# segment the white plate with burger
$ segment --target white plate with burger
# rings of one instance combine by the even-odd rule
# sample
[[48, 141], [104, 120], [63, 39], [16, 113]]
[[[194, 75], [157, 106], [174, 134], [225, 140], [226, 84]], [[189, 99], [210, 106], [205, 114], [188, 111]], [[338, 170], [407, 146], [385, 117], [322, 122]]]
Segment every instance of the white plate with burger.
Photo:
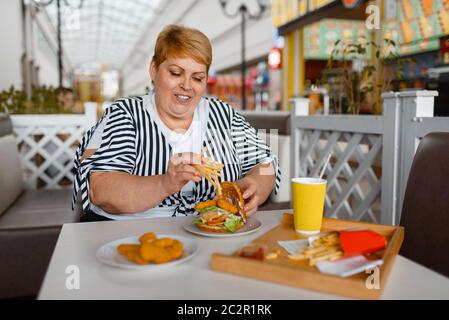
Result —
[[244, 208], [244, 201], [240, 190], [237, 185], [231, 182], [224, 182], [220, 184], [221, 190], [221, 195], [216, 199], [199, 203], [195, 206], [195, 210], [199, 215], [185, 223], [183, 227], [187, 231], [198, 235], [212, 237], [230, 237], [246, 235], [256, 231], [261, 228], [261, 222], [253, 217], [247, 218]]

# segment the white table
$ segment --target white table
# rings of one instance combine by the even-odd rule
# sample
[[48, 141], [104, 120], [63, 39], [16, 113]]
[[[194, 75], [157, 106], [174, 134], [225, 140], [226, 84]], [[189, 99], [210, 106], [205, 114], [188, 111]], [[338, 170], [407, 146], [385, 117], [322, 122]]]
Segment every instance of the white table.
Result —
[[[185, 218], [159, 218], [144, 220], [64, 224], [38, 297], [42, 299], [258, 299], [337, 299], [341, 297], [276, 284], [213, 271], [210, 268], [210, 257], [213, 252], [230, 254], [275, 226], [280, 222], [283, 211], [258, 212], [256, 216], [262, 223], [262, 228], [254, 233], [244, 236], [223, 239], [202, 237], [190, 234], [182, 228]], [[175, 234], [192, 238], [199, 244], [199, 251], [193, 259], [179, 265], [161, 270], [152, 270], [138, 271], [114, 268], [96, 261], [96, 250], [108, 241], [141, 234], [148, 231], [164, 234]], [[383, 299], [449, 299], [449, 279], [403, 257], [397, 256], [382, 296]], [[66, 289], [66, 267], [74, 264], [79, 267], [80, 289]]]

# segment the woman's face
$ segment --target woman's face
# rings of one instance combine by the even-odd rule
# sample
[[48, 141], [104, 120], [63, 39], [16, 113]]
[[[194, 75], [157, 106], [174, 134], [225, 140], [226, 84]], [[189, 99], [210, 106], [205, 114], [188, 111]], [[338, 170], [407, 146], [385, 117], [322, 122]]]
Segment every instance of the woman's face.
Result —
[[207, 69], [206, 65], [197, 62], [191, 58], [168, 58], [156, 68], [153, 62], [151, 63], [150, 72], [151, 78], [154, 82], [155, 98], [158, 109], [174, 120], [176, 119], [183, 120], [190, 119], [193, 115], [195, 109], [201, 98], [206, 93], [207, 79]]

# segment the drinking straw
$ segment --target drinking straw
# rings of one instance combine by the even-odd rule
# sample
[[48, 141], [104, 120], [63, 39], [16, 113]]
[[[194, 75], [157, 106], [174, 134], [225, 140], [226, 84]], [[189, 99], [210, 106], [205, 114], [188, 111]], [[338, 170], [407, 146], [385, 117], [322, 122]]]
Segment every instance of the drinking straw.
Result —
[[323, 176], [326, 168], [330, 160], [332, 153], [329, 153], [329, 154], [325, 163], [321, 170], [320, 174], [319, 179], [322, 179]]

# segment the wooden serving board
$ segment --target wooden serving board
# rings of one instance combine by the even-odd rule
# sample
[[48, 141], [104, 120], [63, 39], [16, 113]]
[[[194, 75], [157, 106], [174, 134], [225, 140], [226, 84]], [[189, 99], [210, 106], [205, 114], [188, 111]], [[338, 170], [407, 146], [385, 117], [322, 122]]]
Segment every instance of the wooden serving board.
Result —
[[237, 252], [227, 255], [216, 253], [212, 254], [211, 267], [214, 270], [276, 283], [360, 299], [378, 299], [381, 295], [395, 259], [403, 242], [405, 228], [398, 226], [383, 225], [324, 218], [321, 232], [337, 231], [349, 228], [367, 228], [377, 232], [385, 237], [387, 241], [386, 249], [377, 253], [375, 258], [382, 258], [385, 262], [379, 267], [380, 289], [368, 289], [366, 283], [371, 274], [367, 273], [361, 273], [345, 278], [323, 274], [314, 267], [310, 267], [306, 261], [293, 261], [287, 257], [287, 252], [278, 244], [278, 240], [289, 240], [306, 239], [296, 233], [293, 227], [293, 219], [291, 213], [284, 213], [280, 224], [252, 242], [253, 244], [264, 245], [268, 253], [280, 249], [281, 253], [277, 259], [263, 261], [240, 257]]

